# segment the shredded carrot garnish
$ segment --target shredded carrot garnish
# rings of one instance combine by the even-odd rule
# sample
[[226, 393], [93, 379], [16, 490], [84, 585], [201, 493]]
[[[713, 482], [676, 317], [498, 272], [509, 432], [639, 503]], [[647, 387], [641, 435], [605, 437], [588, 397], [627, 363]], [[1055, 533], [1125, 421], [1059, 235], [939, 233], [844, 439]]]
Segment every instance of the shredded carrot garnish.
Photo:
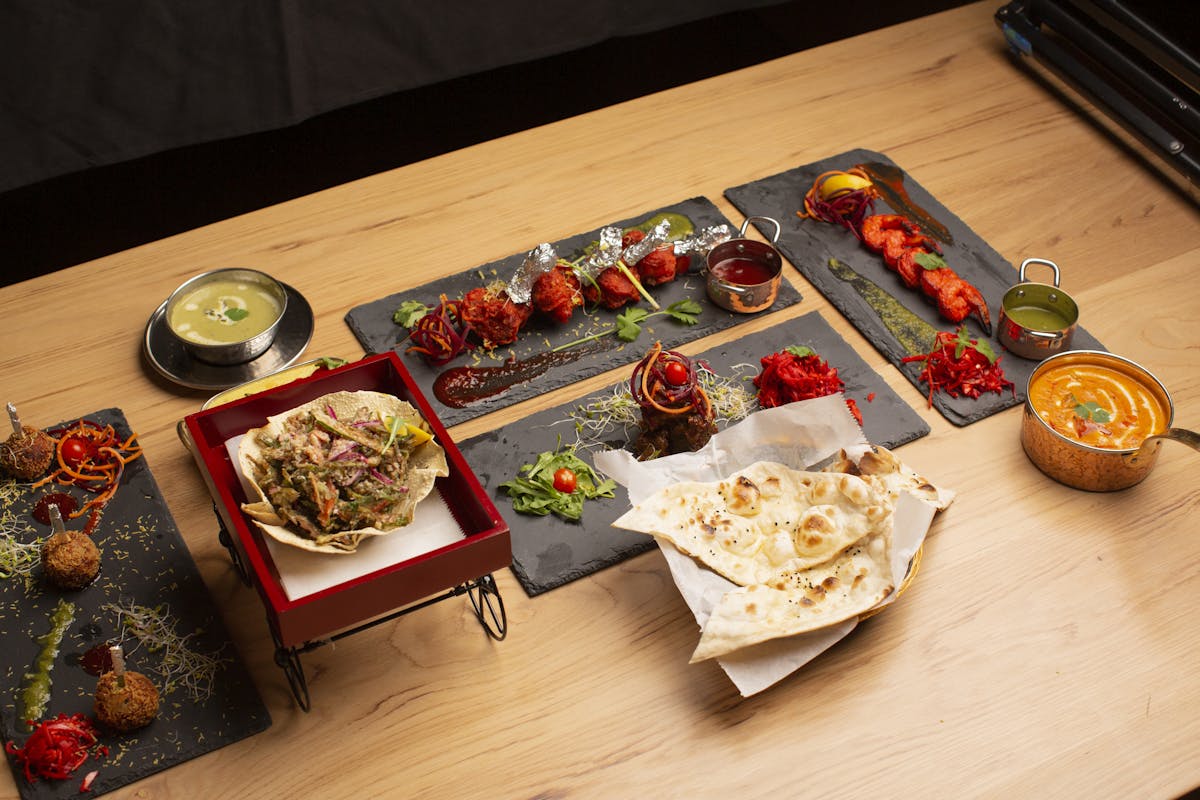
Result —
[[64, 485], [73, 485], [94, 493], [94, 497], [70, 514], [69, 518], [77, 518], [91, 513], [93, 521], [98, 519], [98, 514], [115, 493], [120, 483], [125, 466], [141, 456], [142, 448], [137, 442], [136, 431], [123, 441], [118, 438], [112, 425], [100, 426], [86, 420], [80, 420], [72, 425], [48, 431], [56, 440], [56, 453], [57, 469], [35, 483], [35, 487], [52, 482]]

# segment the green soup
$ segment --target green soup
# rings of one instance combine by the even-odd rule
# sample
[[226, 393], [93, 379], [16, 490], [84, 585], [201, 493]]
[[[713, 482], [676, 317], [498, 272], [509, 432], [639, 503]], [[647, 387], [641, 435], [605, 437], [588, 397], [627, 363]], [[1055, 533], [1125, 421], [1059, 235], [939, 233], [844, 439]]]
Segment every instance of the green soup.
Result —
[[274, 294], [261, 283], [251, 280], [219, 279], [205, 282], [187, 291], [173, 303], [169, 313], [168, 323], [178, 335], [198, 344], [227, 344], [247, 340], [263, 332], [277, 320], [282, 312], [281, 304]]

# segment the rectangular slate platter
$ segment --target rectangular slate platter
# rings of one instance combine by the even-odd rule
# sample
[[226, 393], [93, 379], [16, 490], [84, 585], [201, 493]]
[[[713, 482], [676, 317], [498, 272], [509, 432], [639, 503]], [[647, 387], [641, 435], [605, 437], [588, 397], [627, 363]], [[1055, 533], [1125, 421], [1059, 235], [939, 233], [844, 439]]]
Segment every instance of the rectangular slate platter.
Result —
[[[523, 261], [527, 251], [352, 308], [344, 318], [368, 354], [395, 348], [445, 426], [452, 426], [605, 371], [629, 361], [628, 347], [613, 347], [564, 365], [554, 366], [534, 380], [513, 387], [505, 393], [457, 409], [438, 401], [432, 386], [438, 375], [452, 367], [474, 363], [471, 355], [463, 355], [443, 367], [432, 367], [419, 355], [405, 353], [407, 330], [392, 321], [392, 314], [404, 300], [416, 300], [432, 305], [443, 295], [457, 299], [471, 289], [498, 279], [507, 281]], [[696, 325], [686, 326], [661, 316], [649, 320], [635, 346], [659, 339], [668, 350], [746, 321], [751, 317], [722, 310], [707, 299], [704, 277], [696, 274], [703, 265], [693, 256], [690, 274], [649, 290], [663, 309], [682, 299], [694, 299], [704, 307]], [[497, 366], [513, 354], [519, 360], [582, 337], [612, 324], [619, 312], [600, 309], [587, 316], [578, 310], [571, 322], [560, 326], [534, 315], [515, 344], [499, 348], [491, 355], [478, 351], [483, 359], [477, 366]], [[710, 200], [696, 197], [611, 224], [622, 228], [636, 225], [662, 211], [687, 215], [696, 230], [719, 224], [729, 225], [735, 236], [738, 230]], [[599, 228], [552, 243], [560, 256], [572, 258], [598, 238]], [[785, 279], [770, 312], [800, 302], [800, 293]]]
[[[629, 508], [628, 492], [619, 486], [615, 498], [587, 502], [581, 522], [567, 521], [552, 515], [541, 517], [516, 513], [500, 484], [516, 476], [520, 465], [533, 463], [538, 453], [557, 448], [560, 435], [566, 445], [576, 438], [568, 418], [571, 410], [590, 401], [590, 396], [537, 413], [461, 443], [459, 448], [510, 525], [513, 545], [513, 571], [527, 593], [533, 597], [648, 550], [655, 546], [652, 537], [611, 527], [611, 523]], [[791, 345], [807, 345], [836, 369], [846, 385], [845, 395], [855, 400], [862, 413], [864, 434], [870, 442], [892, 448], [926, 435], [931, 429], [837, 333], [816, 311], [714, 348], [693, 357], [706, 362], [718, 376], [736, 375], [735, 365], [752, 365], [746, 380], [759, 372], [759, 359]], [[636, 437], [637, 431], [615, 430], [610, 446], [622, 447]], [[612, 392], [615, 385], [594, 395], [599, 397]]]
[[[856, 149], [772, 176], [728, 189], [723, 193], [743, 214], [767, 216], [779, 221], [782, 230], [776, 247], [912, 384], [925, 393], [929, 388], [919, 380], [922, 362], [904, 363], [900, 360], [908, 354], [873, 309], [851, 285], [835, 277], [828, 268], [829, 258], [836, 258], [892, 295], [903, 305], [937, 330], [952, 330], [957, 326], [939, 317], [936, 306], [917, 290], [908, 288], [895, 273], [888, 269], [880, 255], [864, 247], [851, 232], [837, 225], [796, 217], [805, 195], [818, 175], [831, 170], [845, 170], [867, 161], [895, 165], [887, 156], [870, 150]], [[1028, 379], [1037, 362], [1018, 357], [1003, 349], [996, 337], [1003, 294], [1019, 281], [1017, 270], [955, 215], [905, 172], [903, 184], [912, 200], [952, 232], [954, 244], [943, 244], [945, 260], [961, 277], [975, 285], [988, 302], [993, 334], [990, 341], [1008, 380], [1014, 382], [1016, 392], [986, 393], [979, 398], [952, 398], [940, 391], [934, 396], [933, 404], [951, 424], [963, 426], [1024, 402]], [[1073, 349], [1106, 349], [1081, 326], [1074, 331]], [[974, 319], [967, 320], [974, 336], [984, 336], [982, 328]], [[880, 199], [875, 206], [876, 213], [895, 213]], [[774, 227], [755, 223], [765, 233], [774, 234]], [[1033, 272], [1026, 278], [1039, 281], [1050, 279]]]
[[[128, 734], [101, 733], [100, 743], [108, 746], [109, 756], [87, 761], [70, 780], [28, 782], [12, 755], [9, 760], [20, 795], [27, 800], [78, 797], [81, 780], [91, 769], [99, 772], [89, 794], [99, 795], [265, 730], [272, 721], [231, 639], [166, 505], [144, 455], [127, 466], [119, 488], [107, 505], [93, 537], [102, 554], [98, 579], [80, 591], [63, 592], [43, 582], [39, 565], [27, 581], [19, 575], [0, 580], [0, 628], [5, 644], [0, 653], [4, 690], [0, 705], [0, 727], [5, 741], [23, 745], [29, 732], [21, 716], [20, 690], [40, 651], [38, 639], [50, 630], [51, 616], [60, 598], [75, 605], [74, 621], [67, 630], [50, 674], [52, 681], [50, 699], [43, 718], [79, 712], [92, 716], [93, 693], [97, 679], [80, 665], [81, 656], [94, 646], [121, 640], [114, 615], [101, 607], [110, 602], [151, 607], [166, 603], [180, 637], [190, 634], [189, 649], [221, 660], [208, 697], [197, 703], [183, 686], [167, 689], [156, 671], [162, 655], [136, 645], [137, 639], [125, 637], [127, 667], [149, 676], [160, 690], [160, 714], [148, 727]], [[20, 541], [35, 542], [49, 534], [49, 527], [32, 519], [32, 508], [40, 497], [61, 490], [83, 499], [84, 492], [49, 484], [38, 488], [21, 487], [3, 511], [11, 522], [32, 528], [17, 535]], [[112, 424], [122, 441], [131, 434], [122, 411], [111, 407], [86, 416], [95, 423]], [[70, 529], [82, 529], [87, 517], [65, 521]]]

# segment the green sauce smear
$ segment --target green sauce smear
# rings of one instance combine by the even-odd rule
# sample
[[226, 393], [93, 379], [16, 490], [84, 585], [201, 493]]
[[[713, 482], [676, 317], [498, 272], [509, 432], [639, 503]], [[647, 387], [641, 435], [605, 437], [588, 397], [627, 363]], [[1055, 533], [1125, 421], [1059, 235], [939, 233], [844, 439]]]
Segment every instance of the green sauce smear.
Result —
[[26, 682], [21, 694], [22, 708], [21, 720], [36, 721], [44, 716], [49, 701], [52, 682], [51, 673], [60, 648], [63, 637], [74, 620], [75, 605], [60, 598], [51, 616], [51, 629], [38, 639], [41, 649], [31, 671], [25, 673], [24, 678]]

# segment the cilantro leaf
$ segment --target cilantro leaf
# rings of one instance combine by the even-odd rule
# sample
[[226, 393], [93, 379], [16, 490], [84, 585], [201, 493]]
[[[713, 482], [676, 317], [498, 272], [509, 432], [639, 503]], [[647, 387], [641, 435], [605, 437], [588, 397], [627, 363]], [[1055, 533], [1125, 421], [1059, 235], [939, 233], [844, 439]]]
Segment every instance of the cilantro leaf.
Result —
[[815, 351], [810, 347], [802, 345], [793, 345], [785, 348], [785, 352], [801, 358], [813, 355], [816, 355]]
[[667, 307], [666, 312], [671, 318], [678, 322], [688, 325], [693, 325], [697, 323], [699, 314], [702, 312], [702, 308], [698, 302], [690, 298], [677, 301]]
[[1072, 394], [1071, 399], [1076, 402], [1074, 409], [1074, 413], [1080, 418], [1100, 424], [1111, 422], [1112, 416], [1110, 411], [1102, 407], [1095, 401], [1089, 401], [1085, 403], [1078, 402]]
[[246, 318], [249, 314], [247, 310], [242, 308], [235, 307], [229, 308], [224, 311], [225, 316], [232, 321], [239, 321]]
[[616, 328], [617, 336], [623, 341], [630, 342], [637, 339], [641, 331], [641, 323], [651, 315], [643, 308], [635, 306], [618, 315], [616, 319]]
[[407, 300], [402, 302], [398, 308], [393, 312], [392, 319], [394, 323], [410, 329], [423, 317], [433, 309], [419, 301], [413, 300]]
[[935, 253], [921, 252], [914, 256], [914, 262], [926, 270], [937, 270], [948, 266], [945, 260], [939, 255]]

